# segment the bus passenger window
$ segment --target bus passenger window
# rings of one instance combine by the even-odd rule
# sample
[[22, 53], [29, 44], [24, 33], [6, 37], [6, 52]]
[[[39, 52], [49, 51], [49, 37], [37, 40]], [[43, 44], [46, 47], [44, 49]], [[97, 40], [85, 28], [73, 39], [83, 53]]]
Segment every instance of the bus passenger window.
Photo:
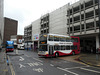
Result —
[[64, 37], [60, 37], [60, 41], [61, 41], [65, 42], [66, 40], [66, 38]]
[[54, 36], [54, 41], [59, 41], [59, 37], [58, 36]]
[[70, 42], [72, 40], [70, 38], [66, 37], [66, 42]]
[[60, 50], [60, 46], [54, 46], [54, 50]]
[[55, 36], [49, 35], [49, 39], [47, 40], [52, 41], [53, 41], [54, 37]]
[[70, 50], [70, 46], [66, 46], [66, 50]]
[[65, 46], [61, 46], [61, 50], [65, 50], [66, 49]]

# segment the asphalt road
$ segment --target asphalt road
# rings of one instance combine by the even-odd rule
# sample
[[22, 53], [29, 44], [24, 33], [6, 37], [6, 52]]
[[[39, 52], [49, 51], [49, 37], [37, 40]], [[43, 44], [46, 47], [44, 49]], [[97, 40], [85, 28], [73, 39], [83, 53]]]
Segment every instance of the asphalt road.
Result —
[[[100, 69], [95, 67], [90, 66], [77, 63], [63, 60], [58, 58], [49, 58], [39, 57], [36, 52], [28, 51], [20, 50], [17, 52], [19, 55], [9, 55], [10, 53], [8, 53], [8, 56], [7, 54], [10, 63], [9, 66], [9, 71], [10, 71], [8, 75], [100, 75]], [[13, 54], [13, 52], [11, 53], [12, 54]]]

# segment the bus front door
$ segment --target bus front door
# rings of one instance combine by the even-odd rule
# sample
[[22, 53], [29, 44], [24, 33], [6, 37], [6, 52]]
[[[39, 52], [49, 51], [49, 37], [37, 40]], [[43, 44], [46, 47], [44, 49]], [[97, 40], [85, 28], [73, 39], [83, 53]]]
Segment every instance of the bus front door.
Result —
[[53, 46], [49, 46], [49, 55], [53, 55], [54, 53]]

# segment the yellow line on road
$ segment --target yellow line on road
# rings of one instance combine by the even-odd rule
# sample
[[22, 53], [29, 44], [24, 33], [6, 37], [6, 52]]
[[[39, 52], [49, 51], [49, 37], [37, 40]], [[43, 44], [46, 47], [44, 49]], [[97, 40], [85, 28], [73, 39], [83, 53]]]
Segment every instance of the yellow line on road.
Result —
[[10, 59], [8, 55], [9, 64], [12, 75], [15, 75], [15, 73], [12, 65]]

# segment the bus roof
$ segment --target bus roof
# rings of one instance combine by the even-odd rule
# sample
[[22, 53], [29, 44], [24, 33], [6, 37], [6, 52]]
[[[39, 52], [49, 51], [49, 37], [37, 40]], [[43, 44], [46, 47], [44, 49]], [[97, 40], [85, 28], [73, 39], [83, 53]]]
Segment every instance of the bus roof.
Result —
[[65, 37], [69, 37], [71, 36], [65, 35], [53, 34], [49, 33], [48, 35], [59, 36]]
[[6, 41], [7, 44], [13, 44], [15, 42], [11, 41]]

